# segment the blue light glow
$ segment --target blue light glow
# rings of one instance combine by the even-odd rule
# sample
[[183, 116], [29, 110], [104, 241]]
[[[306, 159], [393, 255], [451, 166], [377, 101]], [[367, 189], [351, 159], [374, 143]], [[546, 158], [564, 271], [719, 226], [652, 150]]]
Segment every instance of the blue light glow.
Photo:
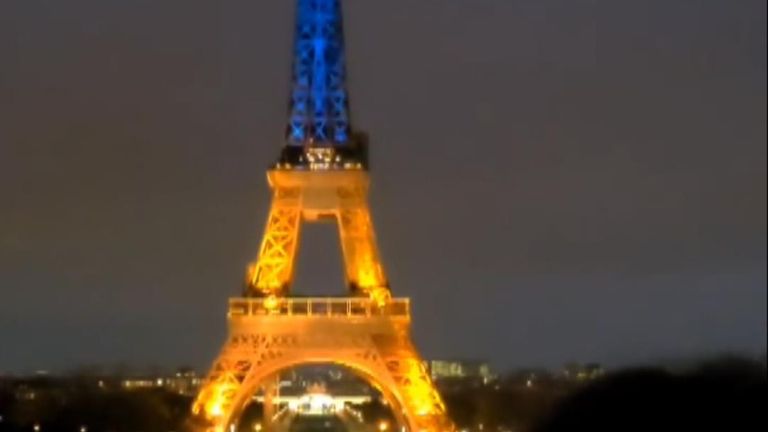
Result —
[[344, 43], [340, 0], [297, 0], [296, 22], [291, 99], [289, 122], [287, 130], [287, 140], [290, 145], [306, 145], [312, 143], [321, 143], [335, 145], [344, 145], [348, 141], [350, 131], [347, 94], [345, 81]]

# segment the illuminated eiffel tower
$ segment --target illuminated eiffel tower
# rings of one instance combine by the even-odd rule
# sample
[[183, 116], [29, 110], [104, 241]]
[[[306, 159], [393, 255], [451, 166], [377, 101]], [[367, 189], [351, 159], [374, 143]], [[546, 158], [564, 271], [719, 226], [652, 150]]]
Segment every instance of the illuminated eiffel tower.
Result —
[[[303, 364], [331, 363], [346, 366], [382, 392], [402, 428], [414, 432], [436, 432], [453, 430], [442, 402], [410, 337], [410, 307], [408, 298], [392, 298], [379, 255], [367, 200], [369, 182], [366, 135], [353, 132], [350, 124], [348, 96], [345, 86], [344, 43], [340, 0], [297, 0], [292, 86], [285, 146], [278, 160], [267, 172], [273, 198], [258, 258], [249, 268], [244, 296], [230, 299], [228, 317], [229, 335], [193, 405], [194, 419], [202, 430], [220, 432], [236, 424], [245, 407], [257, 392], [265, 392], [265, 419], [271, 418], [275, 377], [284, 369]], [[302, 222], [335, 221], [339, 229], [349, 291], [348, 297], [302, 298], [289, 296]]]

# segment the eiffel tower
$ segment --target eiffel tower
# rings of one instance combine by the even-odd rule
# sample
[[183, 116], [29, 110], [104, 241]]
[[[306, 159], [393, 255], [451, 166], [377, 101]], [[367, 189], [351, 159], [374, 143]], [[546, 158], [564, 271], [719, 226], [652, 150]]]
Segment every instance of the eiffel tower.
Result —
[[[273, 197], [258, 257], [248, 269], [244, 296], [230, 299], [228, 315], [228, 337], [193, 405], [193, 419], [199, 430], [222, 432], [233, 426], [257, 391], [264, 394], [265, 427], [270, 429], [276, 378], [281, 371], [297, 365], [327, 363], [345, 366], [377, 388], [388, 402], [402, 429], [414, 432], [441, 432], [454, 430], [443, 404], [411, 339], [409, 299], [392, 297], [379, 254], [367, 198], [369, 180], [366, 135], [351, 128], [345, 73], [344, 43], [340, 0], [297, 0], [291, 97], [284, 147], [277, 161], [266, 173]], [[334, 221], [339, 230], [348, 288], [347, 297], [311, 298], [289, 296], [302, 222]]]

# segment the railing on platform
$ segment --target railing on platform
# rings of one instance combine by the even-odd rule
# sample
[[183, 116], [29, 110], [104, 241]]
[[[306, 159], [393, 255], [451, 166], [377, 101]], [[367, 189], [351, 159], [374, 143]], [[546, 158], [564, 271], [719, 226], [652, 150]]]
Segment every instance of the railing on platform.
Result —
[[280, 316], [311, 316], [322, 317], [326, 316], [355, 317], [387, 316], [394, 317], [410, 317], [410, 304], [408, 298], [395, 298], [380, 306], [370, 299], [366, 298], [330, 298], [281, 298], [275, 299], [253, 298], [232, 298], [229, 302], [229, 316], [275, 315]]

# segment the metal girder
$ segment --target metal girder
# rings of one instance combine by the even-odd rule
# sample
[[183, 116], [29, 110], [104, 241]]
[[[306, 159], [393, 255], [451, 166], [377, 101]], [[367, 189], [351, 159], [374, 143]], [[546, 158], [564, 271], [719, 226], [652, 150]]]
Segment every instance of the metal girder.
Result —
[[344, 41], [340, 0], [297, 0], [296, 23], [294, 38], [292, 86], [289, 118], [286, 135], [289, 145], [302, 145], [315, 142], [344, 146], [350, 137], [348, 99], [345, 82]]
[[[302, 364], [331, 363], [346, 366], [379, 389], [391, 405], [402, 426], [413, 432], [444, 432], [453, 430], [453, 426], [446, 414], [444, 405], [432, 382], [421, 358], [411, 342], [410, 333], [410, 315], [401, 313], [358, 316], [352, 314], [331, 316], [295, 315], [288, 312], [267, 314], [257, 313], [264, 308], [255, 303], [248, 313], [229, 314], [229, 337], [200, 392], [193, 409], [206, 431], [217, 432], [223, 431], [237, 420], [252, 396], [280, 371]], [[360, 302], [359, 298], [314, 299], [318, 302]], [[264, 303], [265, 299], [233, 299], [233, 307], [239, 302]], [[370, 308], [378, 307], [371, 300]]]
[[258, 261], [249, 267], [248, 276], [248, 285], [264, 295], [285, 295], [291, 281], [296, 252], [298, 246], [301, 217], [301, 199], [302, 191], [298, 188], [285, 187], [287, 188], [275, 188], [272, 202], [260, 250]]
[[348, 285], [353, 295], [365, 295], [380, 303], [385, 303], [390, 296], [388, 284], [378, 251], [374, 228], [367, 202], [368, 173], [360, 170], [332, 171], [271, 170], [268, 175], [274, 194], [259, 254], [257, 261], [249, 266], [247, 281], [249, 286], [248, 294], [270, 297], [280, 297], [288, 295], [293, 277], [294, 264], [298, 249], [301, 223], [331, 219], [336, 221], [339, 231]]

